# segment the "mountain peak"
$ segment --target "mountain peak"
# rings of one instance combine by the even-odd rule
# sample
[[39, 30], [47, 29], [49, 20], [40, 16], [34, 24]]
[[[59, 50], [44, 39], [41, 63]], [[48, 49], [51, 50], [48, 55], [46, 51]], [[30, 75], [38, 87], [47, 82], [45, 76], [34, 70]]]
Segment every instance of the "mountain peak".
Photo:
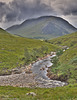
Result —
[[59, 17], [53, 16], [41, 16], [41, 17], [29, 19], [24, 21], [23, 23], [19, 25], [15, 25], [7, 29], [7, 31], [13, 34], [19, 35], [25, 37], [31, 38], [42, 39], [48, 39], [60, 36], [67, 34], [73, 33], [73, 32], [77, 31], [77, 29], [68, 22], [65, 20]]

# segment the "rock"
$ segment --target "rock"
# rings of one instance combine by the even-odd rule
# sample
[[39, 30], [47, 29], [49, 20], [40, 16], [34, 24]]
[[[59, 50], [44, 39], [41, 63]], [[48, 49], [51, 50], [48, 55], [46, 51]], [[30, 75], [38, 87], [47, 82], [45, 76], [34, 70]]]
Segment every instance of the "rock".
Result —
[[37, 95], [33, 92], [29, 92], [31, 93], [26, 93], [26, 95], [31, 96], [35, 96]]
[[51, 55], [56, 55], [56, 52], [51, 52]]
[[31, 63], [34, 64], [36, 62], [34, 61]]
[[63, 52], [67, 51], [65, 50], [64, 48]]
[[4, 50], [4, 48], [1, 49]]
[[43, 67], [39, 70], [45, 70], [45, 68]]
[[20, 69], [13, 69], [12, 72], [12, 74], [20, 74], [21, 73]]

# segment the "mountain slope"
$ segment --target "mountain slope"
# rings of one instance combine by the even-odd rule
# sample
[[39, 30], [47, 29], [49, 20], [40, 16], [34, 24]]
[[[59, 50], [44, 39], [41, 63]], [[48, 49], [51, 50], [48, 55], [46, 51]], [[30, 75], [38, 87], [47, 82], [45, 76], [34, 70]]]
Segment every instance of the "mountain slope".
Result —
[[[12, 35], [8, 33], [2, 29], [0, 29], [0, 75], [4, 73], [7, 73], [9, 69], [11, 69], [17, 67], [24, 66], [24, 65], [29, 63], [37, 59], [37, 57], [41, 57], [45, 55], [45, 53], [50, 53], [48, 52], [53, 51], [57, 49], [57, 47], [53, 45], [43, 42], [44, 41], [29, 39], [20, 37], [13, 35]], [[39, 52], [36, 51], [40, 50], [39, 51]]]
[[59, 37], [55, 39], [50, 40], [50, 43], [53, 44], [60, 46], [67, 46], [70, 48], [68, 49], [60, 56], [59, 57], [59, 61], [57, 63], [57, 67], [56, 65], [53, 69], [52, 67], [53, 72], [54, 72], [58, 75], [60, 79], [64, 79], [68, 81], [66, 82], [73, 83], [77, 83], [77, 32], [75, 33], [74, 33], [60, 37]]
[[49, 40], [51, 43], [59, 46], [59, 45], [64, 46], [66, 45], [70, 47], [74, 46], [77, 42], [77, 32], [69, 34], [68, 34], [60, 37]]
[[19, 35], [23, 37], [33, 38], [40, 39], [48, 39], [60, 36], [67, 34], [72, 33], [76, 31], [77, 31], [77, 29], [70, 24], [66, 21], [63, 19], [59, 17], [51, 16], [43, 16], [45, 17], [41, 17], [34, 19], [30, 19], [23, 22], [22, 24], [13, 26], [7, 29], [8, 32], [14, 34]]

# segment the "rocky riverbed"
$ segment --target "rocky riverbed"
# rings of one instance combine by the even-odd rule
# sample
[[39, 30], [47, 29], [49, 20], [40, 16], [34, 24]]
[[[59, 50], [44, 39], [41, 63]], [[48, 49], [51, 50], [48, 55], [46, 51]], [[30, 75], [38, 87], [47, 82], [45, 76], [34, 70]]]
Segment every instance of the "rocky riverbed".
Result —
[[21, 87], [31, 87], [29, 88], [36, 87], [45, 88], [60, 87], [66, 85], [67, 85], [67, 83], [55, 80], [50, 80], [47, 75], [48, 66], [49, 67], [52, 65], [51, 60], [51, 58], [55, 56], [56, 55], [50, 56], [51, 55], [48, 56], [43, 59], [38, 60], [38, 61], [33, 63], [31, 67], [31, 64], [29, 69], [31, 73], [28, 73], [25, 68], [27, 67], [22, 68], [23, 70], [23, 71], [17, 74], [13, 73], [11, 74], [13, 75], [1, 76], [0, 77], [0, 86], [6, 86], [10, 85], [8, 86]]
[[49, 56], [44, 59], [37, 62], [32, 65], [32, 71], [34, 75], [35, 73], [35, 79], [38, 84], [39, 82], [38, 87], [39, 87], [43, 88], [41, 87], [46, 88], [56, 87], [60, 87], [66, 85], [67, 85], [67, 83], [55, 80], [51, 80], [47, 75], [47, 71], [49, 67], [53, 65], [53, 63], [51, 63], [51, 58], [52, 58], [57, 55], [51, 55], [53, 56]]

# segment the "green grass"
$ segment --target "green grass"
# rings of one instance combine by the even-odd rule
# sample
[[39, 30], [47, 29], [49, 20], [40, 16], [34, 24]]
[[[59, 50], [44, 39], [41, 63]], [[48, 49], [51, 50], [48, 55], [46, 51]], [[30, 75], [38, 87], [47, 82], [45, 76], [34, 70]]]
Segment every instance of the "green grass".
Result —
[[[50, 51], [54, 51], [58, 48], [55, 46], [50, 44], [43, 41], [30, 39], [26, 38], [18, 37], [10, 34], [1, 29], [0, 30], [0, 73], [4, 73], [4, 70], [11, 69], [16, 67], [20, 67], [20, 65], [24, 65], [25, 64], [25, 60], [27, 59], [23, 59], [27, 57], [25, 57], [25, 53], [27, 48], [29, 52], [32, 53], [32, 50], [35, 48], [39, 49], [38, 50], [43, 47], [43, 46], [49, 48], [47, 49], [49, 50], [44, 53], [49, 53]], [[41, 57], [45, 55], [43, 53], [39, 53], [38, 56]], [[32, 62], [31, 58], [29, 63]]]
[[69, 49], [64, 52], [60, 57], [59, 55], [59, 62], [58, 60], [59, 65], [52, 68], [52, 71], [56, 72], [54, 73], [56, 74], [63, 79], [65, 78], [67, 81], [68, 82], [72, 84], [75, 83], [77, 83], [77, 32], [75, 33], [74, 33], [67, 35], [54, 39], [50, 40], [51, 44], [54, 44], [58, 46], [66, 46], [71, 47]]
[[71, 47], [76, 44], [77, 44], [77, 32], [74, 33], [66, 35], [53, 39], [49, 40], [49, 42], [51, 42], [53, 44], [60, 46], [60, 45], [64, 46], [68, 46]]
[[[40, 88], [42, 89], [38, 88], [34, 88], [34, 89], [29, 88], [25, 88], [11, 87], [9, 86], [5, 87], [7, 86], [3, 87], [0, 87], [0, 98], [3, 98], [1, 99], [0, 100], [77, 100], [77, 84], [73, 84], [75, 85], [71, 85], [62, 87], [53, 88], [49, 89]], [[32, 92], [36, 93], [36, 96], [28, 96], [25, 94], [30, 92]]]
[[[76, 36], [77, 38], [77, 33], [75, 33], [68, 35], [64, 36], [64, 40], [63, 37], [61, 37], [58, 39], [52, 40], [50, 41], [52, 44], [47, 43], [43, 41], [30, 39], [19, 37], [11, 35], [3, 30], [0, 29], [0, 72], [1, 70], [0, 74], [5, 69], [11, 69], [17, 67], [18, 67], [22, 64], [23, 66], [25, 62], [23, 59], [25, 55], [24, 55], [27, 49], [28, 49], [31, 54], [34, 48], [37, 48], [38, 51], [41, 47], [45, 46], [49, 48], [48, 49], [47, 53], [49, 53], [51, 51], [55, 51], [59, 48], [58, 47], [51, 44], [62, 45], [66, 45], [70, 47], [70, 49], [66, 50], [63, 54], [59, 56], [59, 63], [61, 64], [56, 66], [58, 67], [54, 68], [54, 73], [57, 73], [60, 77], [62, 74], [64, 79], [66, 74], [68, 76], [68, 80], [67, 80], [70, 84], [70, 85], [62, 87], [53, 88], [49, 89], [41, 88], [23, 88], [7, 86], [0, 86], [0, 100], [77, 100], [77, 84], [75, 84], [77, 79], [77, 46], [77, 42]], [[32, 92], [36, 93], [36, 96], [28, 96], [25, 94], [30, 92]], [[44, 54], [39, 54], [39, 58], [40, 57], [44, 56]], [[69, 44], [72, 43], [72, 45]], [[59, 43], [54, 43], [57, 42]], [[65, 40], [66, 38], [66, 42]], [[52, 42], [53, 41], [55, 42]], [[56, 63], [57, 65], [57, 62]]]

